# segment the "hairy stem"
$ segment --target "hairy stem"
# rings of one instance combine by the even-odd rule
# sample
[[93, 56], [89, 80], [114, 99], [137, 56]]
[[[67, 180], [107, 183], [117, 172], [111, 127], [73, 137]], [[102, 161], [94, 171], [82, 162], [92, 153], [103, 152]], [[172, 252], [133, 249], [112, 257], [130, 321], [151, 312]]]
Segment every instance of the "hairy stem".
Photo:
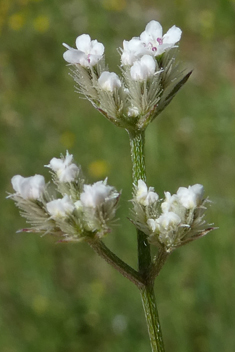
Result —
[[[139, 272], [144, 280], [145, 284], [140, 290], [147, 325], [152, 352], [164, 352], [164, 347], [159, 318], [155, 301], [153, 283], [154, 279], [153, 276], [149, 277], [152, 267], [150, 246], [145, 235], [141, 230], [137, 230], [138, 252], [138, 256]], [[133, 194], [140, 178], [146, 182], [145, 158], [144, 153], [144, 131], [137, 133], [129, 132], [131, 153], [133, 188]], [[154, 276], [156, 271], [154, 270]]]
[[140, 274], [127, 264], [118, 257], [110, 250], [108, 249], [104, 243], [100, 240], [97, 240], [91, 239], [86, 241], [88, 242], [88, 243], [93, 250], [108, 263], [114, 268], [121, 273], [121, 274], [132, 282], [140, 289], [144, 286], [144, 282], [142, 277]]
[[161, 329], [158, 313], [157, 308], [155, 301], [155, 298], [153, 284], [149, 285], [147, 285], [142, 289], [140, 290], [141, 294], [142, 302], [145, 314], [146, 321], [148, 329], [149, 336], [151, 348], [152, 348], [152, 352], [165, 352], [164, 347]]
[[[146, 182], [145, 158], [144, 151], [144, 142], [145, 136], [143, 131], [137, 134], [133, 134], [129, 132], [131, 152], [132, 168], [133, 190], [133, 194], [138, 182], [138, 180], [141, 179]], [[149, 268], [151, 264], [150, 246], [148, 242], [145, 234], [141, 231], [137, 229], [138, 254], [139, 272], [144, 276], [146, 276]]]
[[160, 248], [157, 255], [153, 260], [148, 274], [148, 278], [147, 281], [150, 282], [154, 282], [155, 278], [159, 275], [160, 271], [165, 263], [170, 254], [171, 253], [166, 252], [164, 248]]

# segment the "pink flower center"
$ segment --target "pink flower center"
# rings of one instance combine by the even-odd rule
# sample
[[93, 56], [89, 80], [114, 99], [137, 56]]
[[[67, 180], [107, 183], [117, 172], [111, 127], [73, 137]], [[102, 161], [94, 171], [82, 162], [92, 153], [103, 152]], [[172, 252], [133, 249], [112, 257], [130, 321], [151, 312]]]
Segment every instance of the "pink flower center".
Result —
[[158, 41], [159, 45], [162, 45], [163, 43], [163, 39], [161, 38], [157, 38], [157, 43]]

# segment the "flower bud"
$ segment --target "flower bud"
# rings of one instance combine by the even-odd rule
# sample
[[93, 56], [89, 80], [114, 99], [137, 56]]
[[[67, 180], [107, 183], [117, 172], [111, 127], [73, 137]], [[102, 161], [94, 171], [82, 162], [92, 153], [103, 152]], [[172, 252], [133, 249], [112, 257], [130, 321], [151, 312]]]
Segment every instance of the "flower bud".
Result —
[[148, 55], [143, 55], [140, 60], [134, 62], [133, 66], [131, 67], [130, 72], [132, 79], [136, 81], [144, 81], [153, 76], [155, 72], [156, 64], [155, 60], [152, 56]]
[[180, 203], [187, 209], [191, 209], [195, 208], [201, 204], [203, 197], [204, 190], [203, 186], [199, 184], [196, 184], [192, 186], [187, 187], [189, 188], [181, 187], [179, 188], [177, 192], [177, 196], [179, 200]]
[[102, 89], [107, 91], [112, 92], [116, 89], [120, 88], [121, 86], [121, 82], [117, 74], [113, 72], [103, 71], [98, 80], [98, 82], [100, 86]]
[[79, 172], [79, 168], [76, 164], [72, 163], [73, 157], [73, 155], [72, 155], [67, 152], [66, 157], [64, 158], [52, 158], [49, 164], [44, 166], [51, 168], [56, 174], [60, 182], [74, 182]]
[[138, 58], [144, 55], [146, 51], [142, 43], [138, 37], [134, 37], [129, 41], [124, 40], [123, 43], [123, 48], [121, 58], [122, 65], [127, 65], [131, 66]]
[[135, 197], [137, 202], [145, 206], [148, 206], [158, 201], [159, 197], [157, 193], [154, 192], [154, 188], [152, 187], [148, 188], [144, 181], [140, 179], [139, 181], [138, 179], [138, 185], [136, 191], [136, 195]]
[[52, 218], [56, 219], [57, 218], [64, 218], [68, 216], [69, 214], [73, 212], [74, 208], [75, 208], [73, 203], [67, 194], [62, 199], [58, 199], [51, 201], [46, 204], [47, 211], [48, 211]]
[[99, 181], [91, 185], [84, 185], [84, 190], [81, 194], [80, 199], [83, 206], [87, 207], [96, 208], [102, 204], [107, 200], [110, 198], [114, 198], [119, 195], [119, 194], [115, 192], [113, 194], [114, 188], [105, 184], [105, 181]]

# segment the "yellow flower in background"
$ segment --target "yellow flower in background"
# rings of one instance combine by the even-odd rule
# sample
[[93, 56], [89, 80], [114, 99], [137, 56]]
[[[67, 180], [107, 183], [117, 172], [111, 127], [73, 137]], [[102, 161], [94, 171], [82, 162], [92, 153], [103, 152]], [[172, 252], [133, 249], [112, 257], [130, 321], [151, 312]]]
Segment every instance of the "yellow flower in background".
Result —
[[41, 33], [45, 32], [49, 29], [50, 21], [49, 23], [49, 18], [46, 16], [40, 16], [36, 17], [33, 21], [33, 24], [34, 28], [37, 32], [41, 32]]
[[123, 11], [126, 6], [127, 5], [126, 0], [102, 0], [102, 5], [106, 10], [115, 11]]
[[65, 131], [61, 136], [60, 141], [66, 149], [71, 149], [73, 146], [75, 142], [75, 134], [70, 131]]
[[25, 23], [25, 18], [24, 14], [20, 13], [15, 13], [9, 17], [8, 23], [10, 28], [15, 31], [21, 30]]
[[107, 175], [110, 168], [108, 164], [105, 160], [97, 160], [91, 163], [90, 164], [88, 168], [89, 174], [94, 177], [98, 177], [97, 178], [101, 177], [101, 178]]

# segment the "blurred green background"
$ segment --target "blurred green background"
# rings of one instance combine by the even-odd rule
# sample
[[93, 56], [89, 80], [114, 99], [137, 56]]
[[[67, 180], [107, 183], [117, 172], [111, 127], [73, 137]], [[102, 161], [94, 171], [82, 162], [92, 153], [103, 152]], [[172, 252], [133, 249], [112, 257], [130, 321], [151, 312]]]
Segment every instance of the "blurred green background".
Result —
[[144, 0], [78, 0], [74, 1], [50, 0], [0, 0], [0, 187], [0, 216], [1, 232], [0, 257], [0, 352], [74, 352], [80, 351], [113, 352], [130, 351], [145, 352], [150, 350], [140, 298], [136, 288], [95, 255], [85, 244], [55, 244], [55, 240], [49, 236], [43, 238], [33, 234], [16, 234], [16, 230], [26, 225], [12, 201], [5, 199], [7, 191], [12, 191], [10, 180], [15, 173], [27, 176], [41, 173], [49, 180], [48, 170], [43, 167], [53, 156], [57, 157], [68, 149], [82, 166], [89, 183], [108, 177], [110, 184], [122, 189], [121, 206], [118, 212], [120, 224], [104, 242], [130, 264], [136, 267], [136, 242], [134, 229], [127, 219], [131, 187], [129, 146], [127, 132], [112, 125], [74, 92], [74, 84], [62, 55], [64, 51], [61, 42], [74, 46], [76, 36], [85, 33], [105, 44], [106, 57], [110, 70], [118, 72], [119, 56], [116, 50], [126, 40], [141, 33], [149, 20], [155, 19], [161, 22], [165, 31], [175, 24], [184, 31], [180, 46], [180, 59], [194, 71], [190, 80], [160, 117], [146, 132], [146, 156], [148, 181], [162, 197], [164, 190], [175, 192], [178, 187], [202, 182], [212, 202], [206, 218], [220, 228], [204, 238], [174, 252], [163, 269], [156, 283], [156, 293], [166, 347], [166, 351], [183, 352], [230, 352], [235, 350], [235, 274], [235, 186], [235, 59], [235, 0], [166, 0], [162, 1]]

